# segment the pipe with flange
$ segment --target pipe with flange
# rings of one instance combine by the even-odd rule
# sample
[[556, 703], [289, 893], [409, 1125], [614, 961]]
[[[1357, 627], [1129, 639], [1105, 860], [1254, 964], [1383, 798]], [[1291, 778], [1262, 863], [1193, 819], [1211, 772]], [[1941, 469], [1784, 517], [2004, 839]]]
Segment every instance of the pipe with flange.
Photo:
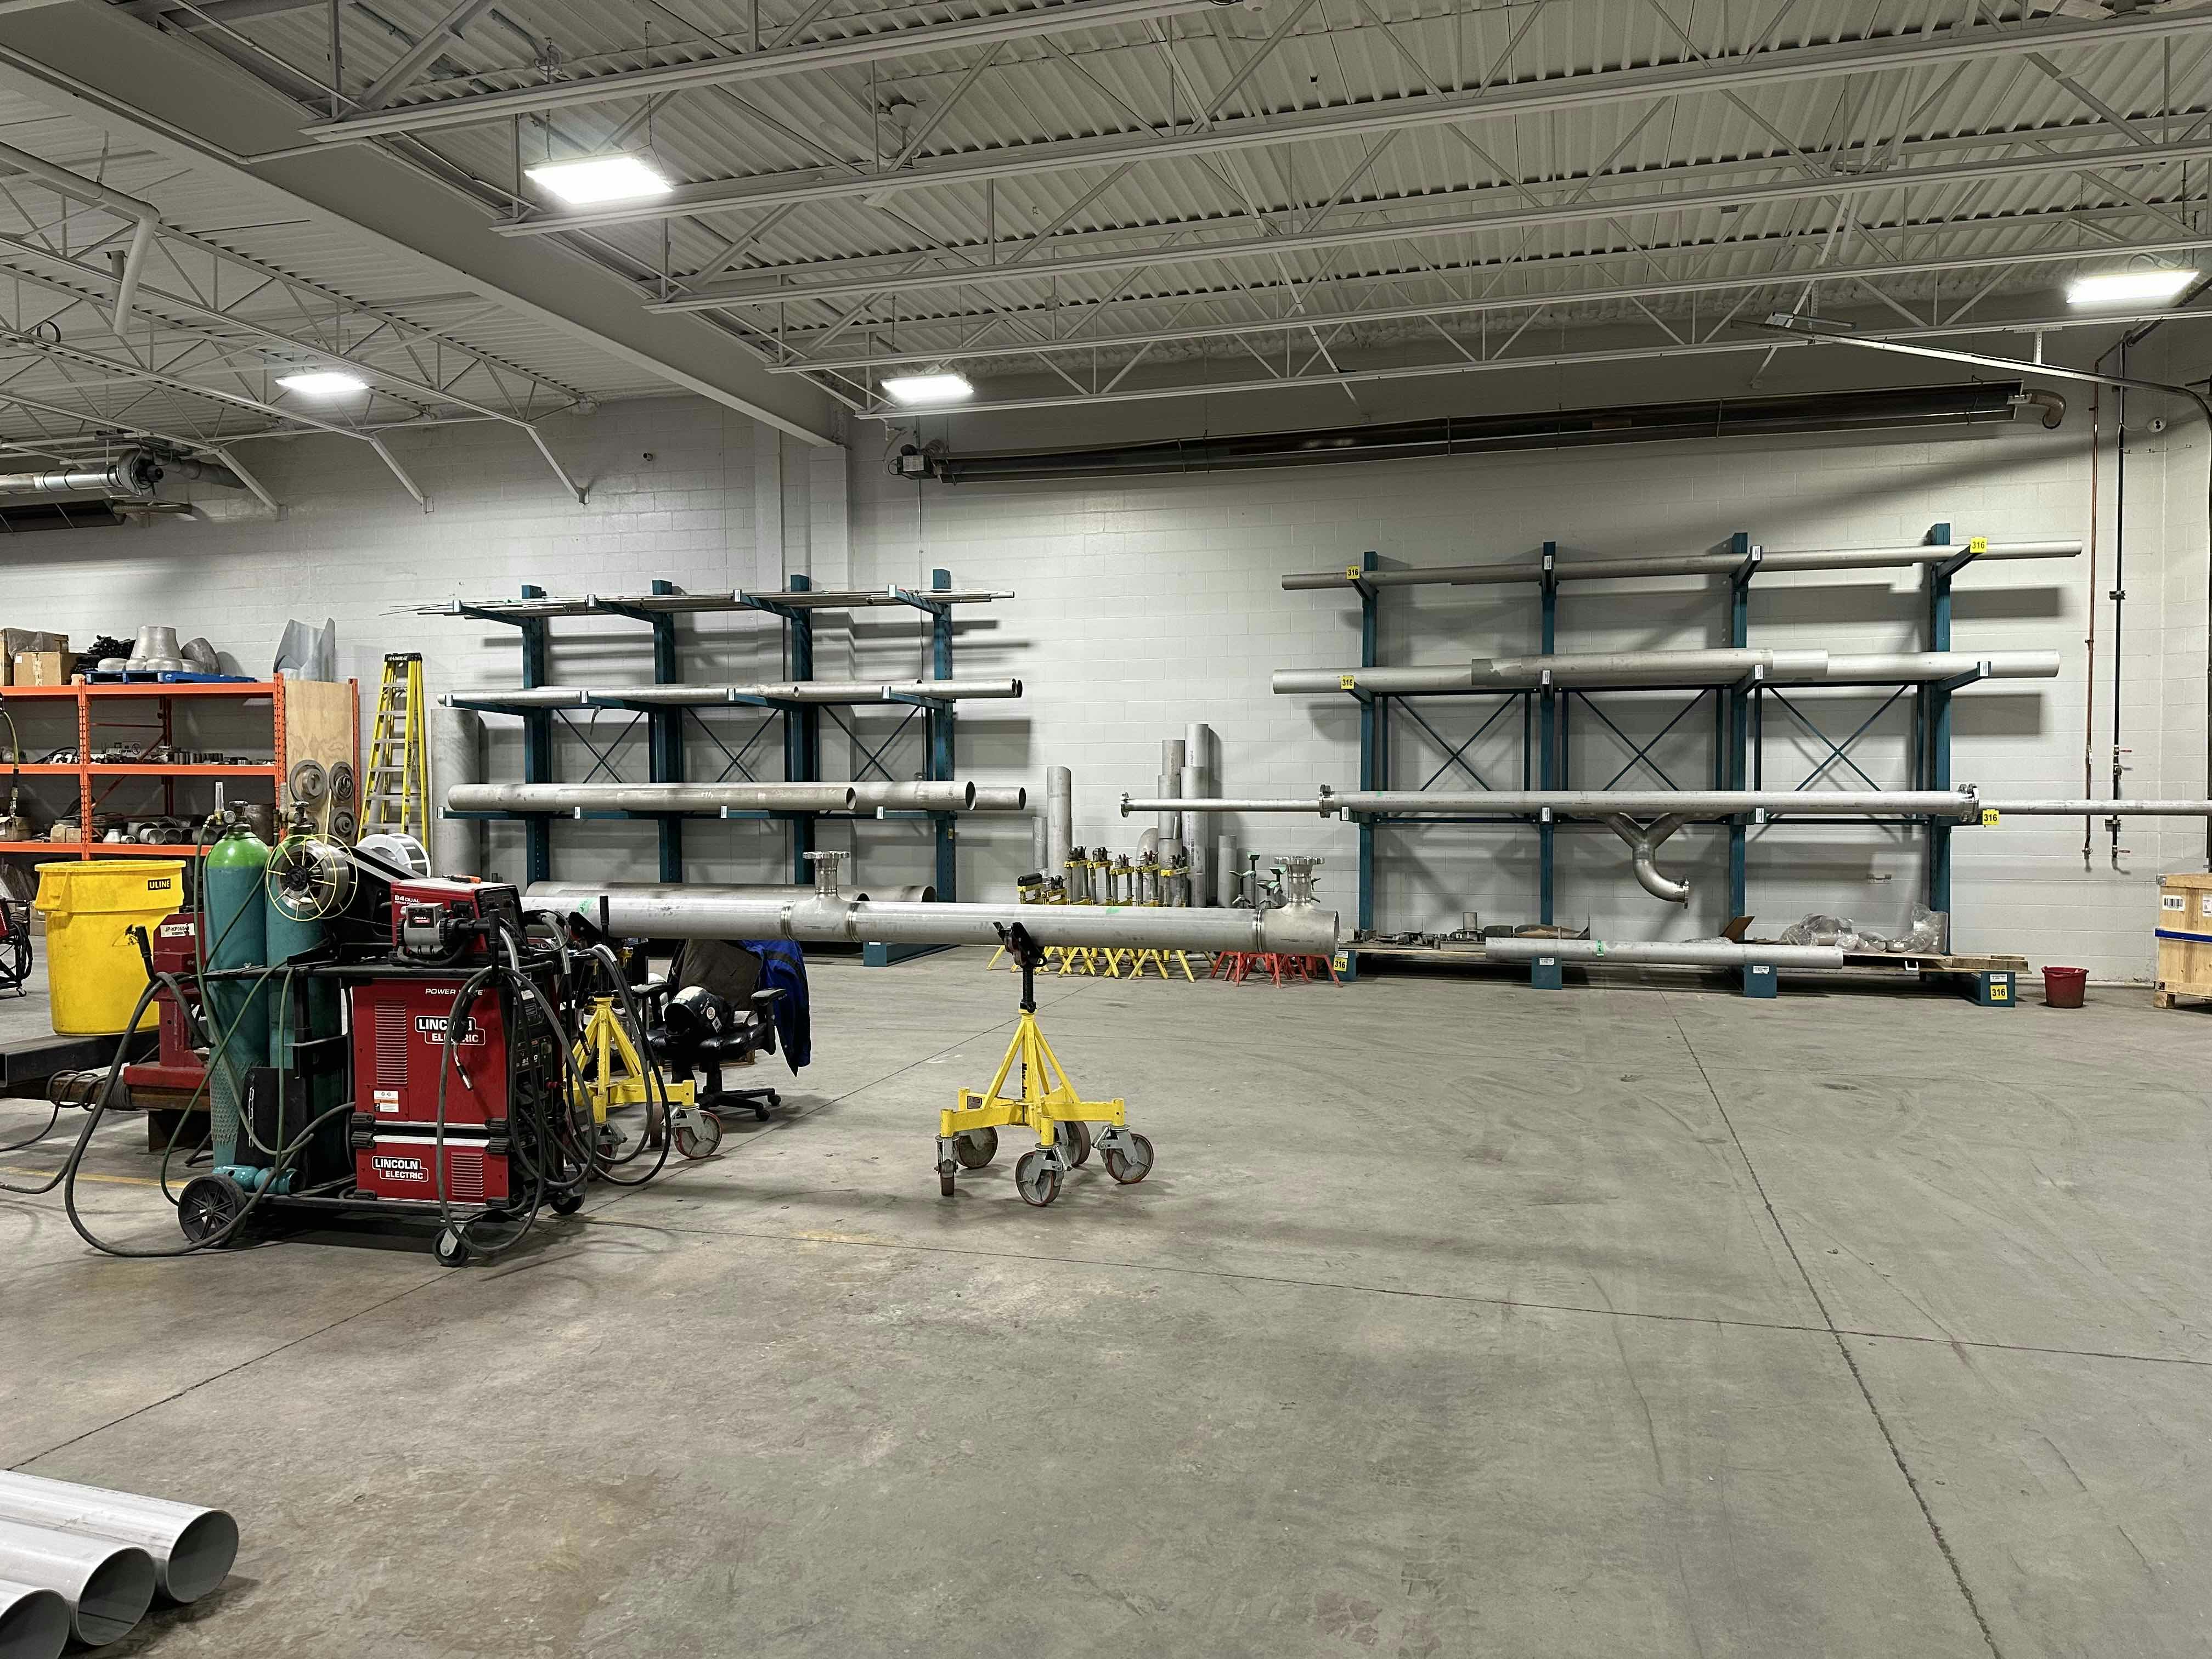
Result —
[[220, 1586], [235, 1562], [240, 1534], [234, 1516], [225, 1510], [9, 1471], [0, 1471], [0, 1519], [100, 1537], [140, 1547], [154, 1559], [158, 1589], [173, 1601], [191, 1604]]
[[1665, 902], [1686, 905], [1692, 891], [1688, 882], [1668, 878], [1655, 866], [1656, 849], [1687, 822], [1680, 815], [1668, 814], [1644, 826], [1626, 814], [1614, 814], [1605, 820], [1631, 848], [1634, 877], [1647, 892]]
[[640, 813], [709, 813], [731, 811], [848, 811], [855, 809], [854, 786], [840, 783], [785, 783], [757, 784], [693, 784], [674, 783], [617, 785], [536, 783], [459, 785], [447, 790], [446, 807], [453, 811], [508, 811], [562, 813], [623, 811]]
[[530, 887], [526, 899], [535, 908], [576, 908], [596, 922], [604, 900], [608, 927], [622, 938], [785, 939], [816, 942], [996, 945], [1001, 942], [998, 927], [1020, 922], [1040, 945], [1328, 956], [1337, 948], [1338, 913], [1310, 905], [1263, 910], [1098, 905], [949, 904], [858, 902], [839, 896], [786, 901], [721, 896], [707, 889], [677, 886], [663, 893], [643, 892], [602, 884], [540, 883]]
[[14, 1521], [0, 1520], [0, 1579], [56, 1591], [68, 1605], [71, 1632], [78, 1641], [94, 1647], [119, 1640], [137, 1624], [151, 1603], [158, 1581], [154, 1559], [145, 1549], [112, 1539], [84, 1535]]
[[57, 1659], [64, 1652], [72, 1632], [69, 1602], [56, 1590], [0, 1578], [0, 1659]]
[[1797, 969], [1840, 969], [1844, 966], [1843, 950], [1836, 946], [1740, 944], [1723, 941], [1671, 943], [1660, 941], [1618, 943], [1593, 940], [1526, 939], [1495, 939], [1484, 941], [1484, 955], [1489, 961], [1521, 963], [1549, 957], [1563, 962], [1617, 962], [1633, 964], [1729, 967], [1759, 965]]

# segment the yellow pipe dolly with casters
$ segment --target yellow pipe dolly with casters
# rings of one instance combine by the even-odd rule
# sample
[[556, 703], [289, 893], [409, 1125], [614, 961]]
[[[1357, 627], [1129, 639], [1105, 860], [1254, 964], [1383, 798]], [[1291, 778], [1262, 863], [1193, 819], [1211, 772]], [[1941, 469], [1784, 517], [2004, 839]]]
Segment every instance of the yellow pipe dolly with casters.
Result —
[[594, 999], [593, 1011], [577, 1039], [574, 1057], [576, 1070], [583, 1074], [598, 1139], [610, 1156], [615, 1134], [607, 1126], [610, 1111], [664, 1099], [676, 1121], [676, 1151], [687, 1160], [708, 1158], [718, 1148], [723, 1134], [720, 1121], [713, 1113], [696, 1105], [696, 1084], [690, 1079], [672, 1083], [663, 1079], [658, 1091], [649, 1091], [644, 1063], [627, 1027], [616, 1011], [616, 998], [604, 996]]
[[[1057, 1199], [1067, 1172], [1085, 1164], [1095, 1148], [1110, 1177], [1122, 1185], [1143, 1181], [1155, 1160], [1151, 1140], [1127, 1127], [1124, 1100], [1083, 1101], [1036, 1024], [1033, 976], [1044, 955], [1025, 927], [1018, 923], [1000, 927], [1000, 933], [1022, 973], [1022, 994], [1017, 1030], [988, 1088], [980, 1092], [963, 1088], [956, 1108], [941, 1111], [936, 1162], [943, 1195], [953, 1196], [959, 1170], [985, 1168], [997, 1154], [1000, 1127], [1026, 1127], [1036, 1132], [1038, 1145], [1018, 1158], [1013, 1171], [1017, 1189], [1025, 1203], [1042, 1207]], [[1003, 1093], [1018, 1066], [1019, 1094]], [[1105, 1125], [1094, 1139], [1090, 1125]]]

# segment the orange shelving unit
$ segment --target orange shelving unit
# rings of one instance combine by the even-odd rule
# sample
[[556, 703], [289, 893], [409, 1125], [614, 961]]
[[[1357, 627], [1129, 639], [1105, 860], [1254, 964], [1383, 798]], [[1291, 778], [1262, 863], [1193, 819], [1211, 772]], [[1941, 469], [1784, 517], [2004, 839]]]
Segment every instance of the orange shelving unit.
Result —
[[[39, 854], [52, 857], [117, 855], [189, 856], [191, 844], [152, 847], [139, 842], [107, 842], [82, 839], [118, 785], [130, 780], [162, 780], [162, 814], [176, 816], [173, 781], [185, 779], [267, 781], [280, 808], [289, 801], [285, 781], [291, 766], [301, 758], [349, 759], [359, 771], [358, 684], [279, 680], [226, 683], [139, 683], [8, 687], [0, 693], [10, 705], [74, 706], [76, 763], [40, 763], [5, 768], [27, 778], [73, 776], [78, 781], [76, 811], [82, 837], [76, 841], [0, 841], [0, 854]], [[200, 702], [266, 706], [269, 720], [264, 742], [271, 760], [238, 765], [159, 763], [107, 763], [86, 762], [82, 757], [110, 747], [120, 732], [136, 733], [147, 746], [173, 742], [175, 706]], [[264, 746], [264, 732], [258, 726], [240, 745], [257, 751]]]

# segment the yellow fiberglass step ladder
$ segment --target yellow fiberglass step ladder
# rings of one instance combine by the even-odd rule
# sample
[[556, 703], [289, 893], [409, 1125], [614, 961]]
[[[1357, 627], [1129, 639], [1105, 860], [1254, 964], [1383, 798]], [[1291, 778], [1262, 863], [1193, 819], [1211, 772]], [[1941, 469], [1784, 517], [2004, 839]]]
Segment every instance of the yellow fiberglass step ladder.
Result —
[[387, 653], [384, 659], [368, 757], [362, 831], [410, 834], [428, 845], [431, 778], [421, 653]]

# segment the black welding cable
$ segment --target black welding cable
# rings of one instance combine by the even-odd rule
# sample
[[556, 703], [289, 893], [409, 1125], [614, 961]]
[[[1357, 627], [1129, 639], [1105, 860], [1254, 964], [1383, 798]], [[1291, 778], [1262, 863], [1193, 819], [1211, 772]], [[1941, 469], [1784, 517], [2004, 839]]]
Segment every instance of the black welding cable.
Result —
[[[673, 1139], [673, 1127], [667, 1111], [665, 1091], [661, 1092], [662, 1109], [661, 1133], [658, 1159], [651, 1170], [634, 1180], [613, 1174], [613, 1161], [595, 1157], [592, 1166], [598, 1176], [615, 1185], [635, 1188], [645, 1186], [659, 1175], [666, 1165]], [[575, 1055], [575, 1044], [561, 1019], [533, 982], [526, 987], [559, 1036], [572, 1091], [581, 1087], [588, 1094]], [[625, 988], [622, 990], [626, 1008], [636, 1020], [635, 1006]], [[657, 1069], [648, 1063], [645, 1068], [657, 1079]], [[642, 1035], [645, 1027], [640, 1023], [634, 1027]], [[622, 978], [617, 974], [618, 986]], [[631, 1161], [629, 1157], [619, 1162]], [[648, 1120], [648, 1138], [651, 1126]]]
[[0, 1153], [14, 1152], [34, 1146], [46, 1138], [52, 1131], [58, 1122], [61, 1108], [59, 1103], [49, 1102], [49, 1121], [38, 1132], [22, 1140], [0, 1145]]

